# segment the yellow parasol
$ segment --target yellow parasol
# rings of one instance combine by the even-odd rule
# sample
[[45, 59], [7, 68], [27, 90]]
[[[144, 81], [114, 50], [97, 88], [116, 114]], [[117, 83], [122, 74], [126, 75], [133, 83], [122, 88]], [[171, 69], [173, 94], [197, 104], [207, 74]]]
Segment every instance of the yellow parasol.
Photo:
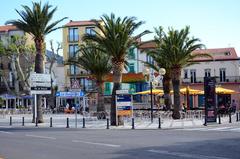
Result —
[[187, 94], [187, 89], [189, 92], [189, 94], [201, 94], [202, 91], [201, 90], [193, 89], [185, 87], [186, 88], [181, 88], [180, 91], [180, 93], [185, 94]]
[[[217, 94], [236, 94], [239, 92], [236, 92], [233, 90], [220, 87], [216, 87], [215, 90]], [[204, 91], [201, 91], [201, 94], [204, 94]]]
[[[159, 89], [152, 89], [152, 94], [156, 95], [157, 94], [163, 94], [163, 90]], [[143, 94], [141, 95], [147, 94], [151, 94], [151, 90], [146, 90], [148, 91], [144, 91], [135, 93], [136, 94]]]

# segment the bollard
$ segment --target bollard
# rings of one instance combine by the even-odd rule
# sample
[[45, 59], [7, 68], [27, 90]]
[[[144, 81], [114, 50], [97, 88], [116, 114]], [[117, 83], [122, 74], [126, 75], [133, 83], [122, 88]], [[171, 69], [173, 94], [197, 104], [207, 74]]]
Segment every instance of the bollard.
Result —
[[240, 121], [240, 112], [238, 112], [238, 118], [239, 120], [237, 121]]
[[69, 118], [67, 118], [67, 124], [66, 128], [69, 128]]
[[109, 119], [107, 117], [107, 129], [109, 129]]
[[159, 121], [158, 125], [158, 129], [161, 129], [161, 118], [159, 117], [158, 123]]
[[12, 116], [10, 116], [10, 121], [9, 125], [12, 126]]
[[22, 126], [24, 126], [24, 117], [22, 117]]
[[132, 129], [135, 129], [134, 120], [134, 118], [132, 118]]
[[38, 121], [36, 117], [35, 120], [35, 127], [38, 127]]
[[240, 121], [239, 120], [238, 111], [236, 114], [236, 122]]
[[85, 125], [85, 118], [83, 118], [83, 124], [82, 128], [86, 128]]
[[229, 123], [232, 123], [231, 114], [230, 112], [229, 115]]
[[219, 124], [221, 124], [221, 114], [218, 115]]
[[52, 127], [52, 117], [50, 117], [50, 127]]

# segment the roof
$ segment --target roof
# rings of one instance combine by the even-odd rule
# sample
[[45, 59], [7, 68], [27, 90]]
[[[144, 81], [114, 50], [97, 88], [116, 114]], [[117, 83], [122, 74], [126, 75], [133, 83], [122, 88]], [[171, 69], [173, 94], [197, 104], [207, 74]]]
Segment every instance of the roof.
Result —
[[0, 26], [0, 32], [7, 32], [13, 30], [19, 30], [16, 26], [10, 25], [6, 25], [4, 26]]
[[213, 61], [211, 60], [217, 61], [222, 60], [220, 61], [225, 60], [239, 60], [239, 57], [238, 57], [234, 48], [217, 48], [215, 49], [207, 49], [197, 50], [193, 51], [193, 54], [204, 53], [210, 54], [213, 58], [213, 59], [209, 57], [199, 57], [194, 59], [193, 61]]
[[75, 26], [89, 26], [96, 25], [95, 22], [90, 20], [91, 21], [74, 21], [70, 20], [70, 22], [64, 25], [68, 27]]
[[149, 49], [153, 49], [156, 48], [156, 43], [152, 40], [150, 41], [141, 42], [139, 48], [141, 50]]

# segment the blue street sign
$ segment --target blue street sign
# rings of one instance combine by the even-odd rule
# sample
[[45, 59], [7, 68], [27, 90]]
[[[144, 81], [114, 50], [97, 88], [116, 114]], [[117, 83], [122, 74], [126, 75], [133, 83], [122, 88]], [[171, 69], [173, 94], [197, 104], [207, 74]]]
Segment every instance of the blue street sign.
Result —
[[123, 94], [125, 95], [117, 95], [117, 102], [131, 102], [132, 98], [131, 100], [131, 95], [127, 94], [129, 95]]
[[58, 97], [83, 97], [84, 96], [84, 92], [80, 91], [81, 92], [57, 92], [56, 95]]

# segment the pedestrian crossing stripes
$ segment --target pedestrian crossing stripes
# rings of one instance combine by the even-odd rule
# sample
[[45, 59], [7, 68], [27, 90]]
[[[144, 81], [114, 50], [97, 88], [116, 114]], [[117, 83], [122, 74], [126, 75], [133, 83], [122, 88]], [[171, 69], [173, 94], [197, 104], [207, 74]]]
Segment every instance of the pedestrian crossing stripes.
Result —
[[240, 126], [239, 128], [237, 127], [202, 127], [200, 128], [188, 128], [180, 129], [178, 130], [189, 131], [217, 131], [232, 132], [240, 132]]

